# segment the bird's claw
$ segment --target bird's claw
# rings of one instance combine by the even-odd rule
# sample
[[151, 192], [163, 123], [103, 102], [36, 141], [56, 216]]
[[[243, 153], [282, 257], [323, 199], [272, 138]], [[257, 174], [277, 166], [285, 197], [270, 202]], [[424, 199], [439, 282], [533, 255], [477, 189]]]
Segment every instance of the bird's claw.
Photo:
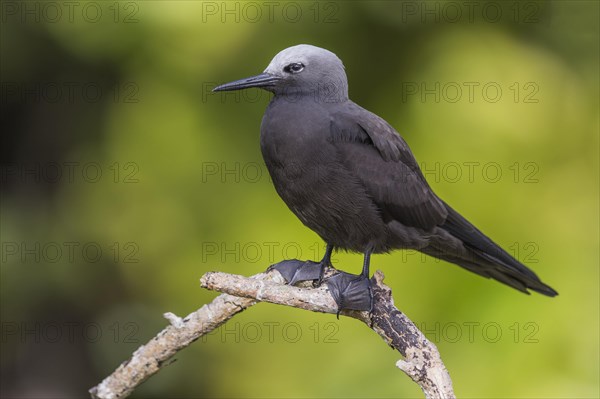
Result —
[[345, 309], [371, 312], [373, 304], [373, 299], [370, 280], [366, 277], [362, 275], [355, 275], [344, 272], [339, 272], [325, 281], [331, 294], [338, 306], [338, 310], [337, 314], [338, 318], [341, 311]]
[[286, 281], [288, 285], [294, 285], [299, 282], [310, 280], [317, 281], [319, 285], [323, 275], [322, 271], [323, 267], [320, 263], [309, 261], [303, 261], [295, 259], [290, 260], [285, 260], [270, 266], [267, 270], [277, 270]]

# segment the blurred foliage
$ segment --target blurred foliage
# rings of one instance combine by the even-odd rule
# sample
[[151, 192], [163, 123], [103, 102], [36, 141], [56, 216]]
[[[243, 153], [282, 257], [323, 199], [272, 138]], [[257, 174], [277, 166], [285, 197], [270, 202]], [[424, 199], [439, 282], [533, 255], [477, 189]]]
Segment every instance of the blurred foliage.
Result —
[[[160, 315], [167, 310], [184, 316], [216, 296], [198, 288], [198, 278], [210, 269], [251, 275], [286, 257], [319, 258], [325, 249], [317, 236], [299, 222], [276, 195], [261, 158], [258, 142], [260, 119], [270, 96], [265, 92], [212, 94], [214, 85], [259, 73], [280, 49], [304, 42], [331, 49], [344, 61], [349, 78], [351, 99], [387, 119], [408, 141], [436, 192], [559, 291], [557, 299], [524, 295], [451, 266], [410, 252], [375, 256], [372, 269], [382, 269], [400, 307], [438, 345], [460, 397], [599, 397], [599, 161], [599, 3], [594, 1], [510, 2], [203, 2], [197, 1], [47, 2], [2, 2], [1, 46], [2, 89], [1, 288], [2, 333], [1, 388], [2, 397], [80, 397], [166, 324]], [[133, 397], [227, 398], [291, 397], [420, 397], [420, 390], [393, 366], [398, 357], [359, 322], [260, 304], [181, 353], [176, 362], [142, 385]], [[356, 274], [360, 269], [361, 255], [338, 253], [335, 264]]]

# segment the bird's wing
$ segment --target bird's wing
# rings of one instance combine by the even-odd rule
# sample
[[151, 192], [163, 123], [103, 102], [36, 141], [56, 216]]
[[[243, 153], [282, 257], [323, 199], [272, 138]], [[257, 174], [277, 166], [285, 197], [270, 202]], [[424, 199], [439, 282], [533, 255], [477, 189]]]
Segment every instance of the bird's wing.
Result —
[[409, 226], [429, 229], [444, 222], [447, 216], [447, 210], [443, 203], [431, 190], [407, 144], [393, 128], [382, 118], [350, 102], [347, 106], [332, 113], [330, 123], [330, 141], [336, 145], [341, 161], [363, 185], [381, 211], [383, 216], [397, 221]]

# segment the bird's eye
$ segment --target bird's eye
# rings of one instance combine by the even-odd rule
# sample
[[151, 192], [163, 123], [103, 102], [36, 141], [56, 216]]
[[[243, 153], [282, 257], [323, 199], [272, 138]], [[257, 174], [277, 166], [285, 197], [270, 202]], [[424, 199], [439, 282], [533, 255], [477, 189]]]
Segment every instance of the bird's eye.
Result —
[[297, 73], [301, 72], [304, 68], [305, 67], [304, 64], [300, 63], [292, 63], [286, 66], [285, 66], [283, 70], [288, 73]]

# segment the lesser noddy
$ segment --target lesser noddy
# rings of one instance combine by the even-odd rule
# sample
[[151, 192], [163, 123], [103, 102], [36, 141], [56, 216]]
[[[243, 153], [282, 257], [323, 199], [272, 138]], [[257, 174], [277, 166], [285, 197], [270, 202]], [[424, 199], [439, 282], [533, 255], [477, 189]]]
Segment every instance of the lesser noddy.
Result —
[[310, 45], [301, 44], [283, 50], [274, 57], [262, 74], [218, 86], [213, 91], [228, 91], [255, 87], [264, 89], [274, 94], [262, 119], [260, 139], [261, 151], [276, 190], [293, 213], [326, 242], [326, 253], [321, 262], [286, 260], [271, 267], [278, 269], [290, 285], [302, 280], [314, 280], [316, 286], [321, 284], [326, 266], [331, 266], [332, 249], [341, 249], [365, 254], [362, 272], [359, 276], [341, 272], [325, 280], [340, 309], [371, 310], [373, 302], [369, 277], [370, 256], [374, 253], [385, 253], [395, 249], [413, 249], [460, 266], [470, 271], [505, 284], [525, 293], [530, 289], [551, 297], [557, 295], [556, 291], [541, 281], [536, 274], [505, 251], [436, 195], [428, 184], [406, 142], [386, 121], [349, 100], [347, 79], [342, 61], [331, 51]]

